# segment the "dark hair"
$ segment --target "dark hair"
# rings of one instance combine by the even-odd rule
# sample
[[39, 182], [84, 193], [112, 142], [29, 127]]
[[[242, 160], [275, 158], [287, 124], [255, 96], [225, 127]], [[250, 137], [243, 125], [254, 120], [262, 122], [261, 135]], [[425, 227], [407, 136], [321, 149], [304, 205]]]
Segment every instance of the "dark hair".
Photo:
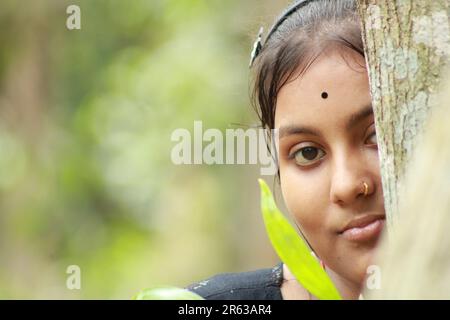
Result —
[[[300, 76], [305, 73], [311, 64], [324, 52], [331, 49], [351, 49], [364, 57], [363, 40], [362, 41], [360, 21], [355, 0], [307, 0], [298, 8], [279, 18], [267, 39], [259, 51], [254, 64], [254, 76], [251, 96], [252, 102], [263, 128], [270, 129], [274, 128], [275, 111], [277, 95], [282, 87], [294, 76]], [[340, 54], [346, 50], [339, 50]]]

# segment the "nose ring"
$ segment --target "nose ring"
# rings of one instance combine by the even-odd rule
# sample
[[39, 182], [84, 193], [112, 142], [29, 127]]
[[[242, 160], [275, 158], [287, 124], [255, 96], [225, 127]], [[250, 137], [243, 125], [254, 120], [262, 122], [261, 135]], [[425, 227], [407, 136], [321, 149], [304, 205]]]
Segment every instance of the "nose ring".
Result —
[[365, 182], [363, 182], [364, 190], [364, 196], [367, 196], [368, 194], [368, 184]]

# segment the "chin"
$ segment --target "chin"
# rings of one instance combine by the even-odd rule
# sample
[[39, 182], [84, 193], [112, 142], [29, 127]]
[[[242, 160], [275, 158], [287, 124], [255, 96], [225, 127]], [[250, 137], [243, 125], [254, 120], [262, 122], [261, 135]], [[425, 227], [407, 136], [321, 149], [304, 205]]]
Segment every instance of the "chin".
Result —
[[354, 279], [358, 282], [363, 283], [366, 278], [369, 274], [369, 267], [374, 264], [374, 260], [375, 252], [376, 247], [374, 246], [370, 248], [365, 248], [364, 252], [360, 252], [360, 255], [356, 258], [357, 262], [356, 264], [355, 262], [355, 274]]
[[368, 246], [348, 246], [348, 243], [345, 243], [345, 245], [341, 246], [339, 252], [338, 256], [333, 257], [335, 258], [340, 257], [334, 262], [337, 262], [334, 269], [330, 264], [330, 266], [334, 271], [350, 281], [354, 283], [359, 283], [362, 285], [368, 275], [368, 267], [374, 264], [373, 258], [374, 260], [376, 245]]

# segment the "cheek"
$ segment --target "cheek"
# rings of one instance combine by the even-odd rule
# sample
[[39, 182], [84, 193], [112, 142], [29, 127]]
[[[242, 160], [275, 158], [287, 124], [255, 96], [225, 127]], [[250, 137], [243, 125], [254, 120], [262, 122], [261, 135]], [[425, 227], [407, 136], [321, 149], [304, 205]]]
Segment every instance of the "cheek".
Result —
[[369, 151], [367, 154], [367, 159], [369, 162], [369, 164], [372, 169], [373, 170], [378, 172], [378, 174], [380, 173], [379, 164], [379, 160], [378, 149], [369, 149]]
[[374, 150], [369, 150], [369, 151], [366, 155], [366, 159], [367, 166], [372, 177], [377, 187], [380, 191], [382, 190], [381, 181], [381, 175], [379, 159], [378, 150], [376, 149], [372, 149]]
[[381, 210], [384, 212], [384, 200], [381, 175], [379, 160], [378, 151], [374, 151], [376, 152], [372, 152], [368, 160], [368, 162], [374, 182], [376, 186], [376, 191], [374, 197], [376, 198]]
[[310, 234], [314, 234], [320, 229], [324, 222], [327, 203], [327, 198], [324, 185], [320, 183], [321, 180], [319, 172], [300, 172], [300, 169], [293, 167], [280, 168], [280, 180], [282, 193], [286, 206], [290, 213], [295, 219], [305, 233]]

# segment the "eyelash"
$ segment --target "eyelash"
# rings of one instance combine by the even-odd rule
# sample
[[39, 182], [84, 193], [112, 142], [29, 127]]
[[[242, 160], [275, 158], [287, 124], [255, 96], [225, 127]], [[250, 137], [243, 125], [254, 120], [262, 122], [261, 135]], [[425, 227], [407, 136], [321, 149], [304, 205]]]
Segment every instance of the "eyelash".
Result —
[[[306, 167], [310, 166], [315, 163], [319, 161], [323, 156], [317, 160], [311, 160], [311, 163], [309, 164], [303, 165], [305, 164], [299, 164], [296, 160], [296, 155], [300, 153], [306, 149], [310, 148], [311, 149], [316, 149], [321, 151], [325, 154], [323, 150], [319, 148], [312, 146], [306, 146], [304, 147], [299, 149], [294, 152], [293, 152], [287, 157], [290, 159], [295, 160], [295, 161], [299, 166]], [[374, 131], [373, 133], [369, 135], [368, 139], [365, 140], [367, 141], [370, 137], [375, 136], [376, 138], [376, 132]], [[377, 145], [377, 143], [373, 143], [375, 144], [370, 144], [371, 146], [373, 145]]]
[[306, 160], [310, 163], [306, 164], [301, 164], [297, 161], [296, 156], [297, 154], [301, 154], [302, 152], [303, 151], [309, 149], [318, 150], [322, 152], [325, 156], [325, 152], [321, 149], [313, 146], [308, 146], [301, 148], [289, 155], [289, 159], [293, 159], [297, 165], [301, 166], [302, 167], [307, 167], [312, 165], [320, 160], [323, 156], [317, 160]]

